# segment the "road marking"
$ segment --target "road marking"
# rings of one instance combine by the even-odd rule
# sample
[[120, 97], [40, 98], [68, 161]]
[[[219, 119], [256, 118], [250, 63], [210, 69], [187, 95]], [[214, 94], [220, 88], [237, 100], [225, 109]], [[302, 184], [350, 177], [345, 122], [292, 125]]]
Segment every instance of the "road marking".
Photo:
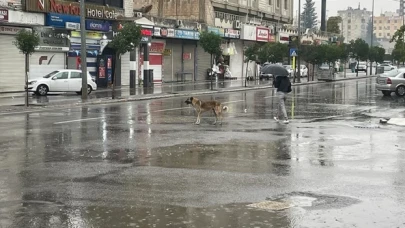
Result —
[[161, 112], [168, 111], [179, 110], [187, 108], [190, 108], [188, 107], [184, 107], [180, 108], [174, 108], [170, 109], [156, 110], [151, 112]]
[[81, 122], [91, 120], [104, 119], [104, 117], [97, 117], [99, 118], [94, 118], [80, 119], [67, 121], [57, 122], [54, 123], [55, 125], [69, 123], [77, 122]]

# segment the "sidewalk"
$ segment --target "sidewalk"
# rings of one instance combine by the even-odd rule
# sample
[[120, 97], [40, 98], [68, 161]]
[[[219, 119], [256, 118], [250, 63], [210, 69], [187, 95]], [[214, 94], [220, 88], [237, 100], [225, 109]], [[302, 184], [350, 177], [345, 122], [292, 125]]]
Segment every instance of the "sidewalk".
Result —
[[[90, 94], [88, 101], [84, 103], [81, 101], [81, 97], [75, 94], [60, 94], [44, 96], [45, 97], [30, 95], [29, 100], [31, 107], [28, 109], [35, 109], [49, 107], [49, 106], [56, 107], [63, 107], [87, 104], [114, 103], [119, 102], [154, 99], [182, 96], [207, 94], [227, 92], [272, 88], [272, 81], [247, 81], [247, 87], [243, 86], [245, 82], [241, 80], [228, 80], [224, 81], [213, 82], [213, 90], [211, 90], [211, 82], [177, 83], [173, 83], [160, 85], [156, 85], [152, 88], [143, 88], [129, 89], [129, 87], [123, 87], [116, 90], [116, 99], [112, 100], [111, 97], [112, 94], [110, 89], [101, 89]], [[13, 110], [26, 109], [24, 106], [24, 93], [9, 94], [0, 94], [0, 110]], [[342, 74], [336, 77], [336, 81], [365, 78], [370, 76], [359, 74], [358, 78], [356, 75], [348, 72], [345, 79]], [[293, 83], [293, 86], [321, 83], [326, 83], [321, 81], [313, 81], [307, 82], [307, 78], [301, 78], [301, 83]]]

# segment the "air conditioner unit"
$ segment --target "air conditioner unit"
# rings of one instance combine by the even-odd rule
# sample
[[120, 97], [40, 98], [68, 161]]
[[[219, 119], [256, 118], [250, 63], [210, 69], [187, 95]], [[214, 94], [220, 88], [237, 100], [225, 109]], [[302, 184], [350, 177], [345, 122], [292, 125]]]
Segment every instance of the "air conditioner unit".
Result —
[[240, 29], [241, 27], [241, 22], [238, 20], [237, 20], [233, 22], [233, 28], [236, 29]]
[[142, 15], [143, 17], [142, 12], [136, 12], [136, 17], [142, 17]]
[[178, 27], [182, 27], [183, 25], [183, 21], [181, 20], [177, 20], [176, 25]]

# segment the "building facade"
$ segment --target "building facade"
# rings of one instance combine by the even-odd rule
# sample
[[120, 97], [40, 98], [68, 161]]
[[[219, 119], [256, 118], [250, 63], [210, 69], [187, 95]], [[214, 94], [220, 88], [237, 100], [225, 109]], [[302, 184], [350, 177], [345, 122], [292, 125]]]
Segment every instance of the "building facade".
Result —
[[387, 39], [387, 40], [391, 39], [394, 34], [403, 24], [403, 18], [397, 14], [395, 13], [386, 12], [386, 13], [374, 17], [374, 32], [376, 36], [377, 39]]
[[344, 10], [338, 11], [338, 15], [342, 18], [341, 29], [343, 37], [345, 37], [345, 42], [350, 42], [351, 40], [355, 40], [359, 38], [363, 38], [367, 36], [367, 28], [368, 24], [370, 21], [372, 13], [364, 8], [365, 9], [360, 9], [360, 5], [358, 8], [354, 8], [350, 7], [346, 10]]

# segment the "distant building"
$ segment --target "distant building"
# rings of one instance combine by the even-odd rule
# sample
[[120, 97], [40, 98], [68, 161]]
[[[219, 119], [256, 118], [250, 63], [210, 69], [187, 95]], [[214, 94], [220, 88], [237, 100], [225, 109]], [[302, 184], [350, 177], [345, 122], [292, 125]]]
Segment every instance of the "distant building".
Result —
[[385, 13], [374, 17], [374, 34], [376, 35], [377, 39], [391, 39], [395, 32], [403, 25], [403, 21], [401, 15], [400, 17], [397, 13], [387, 12]]
[[362, 9], [360, 9], [360, 4], [359, 7], [355, 9], [349, 6], [347, 10], [344, 10], [338, 11], [338, 15], [342, 18], [341, 28], [342, 34], [345, 38], [345, 42], [350, 42], [351, 40], [355, 40], [359, 38], [363, 38], [367, 36], [367, 28], [368, 24], [370, 21], [372, 14], [371, 12], [366, 10], [366, 8]]

